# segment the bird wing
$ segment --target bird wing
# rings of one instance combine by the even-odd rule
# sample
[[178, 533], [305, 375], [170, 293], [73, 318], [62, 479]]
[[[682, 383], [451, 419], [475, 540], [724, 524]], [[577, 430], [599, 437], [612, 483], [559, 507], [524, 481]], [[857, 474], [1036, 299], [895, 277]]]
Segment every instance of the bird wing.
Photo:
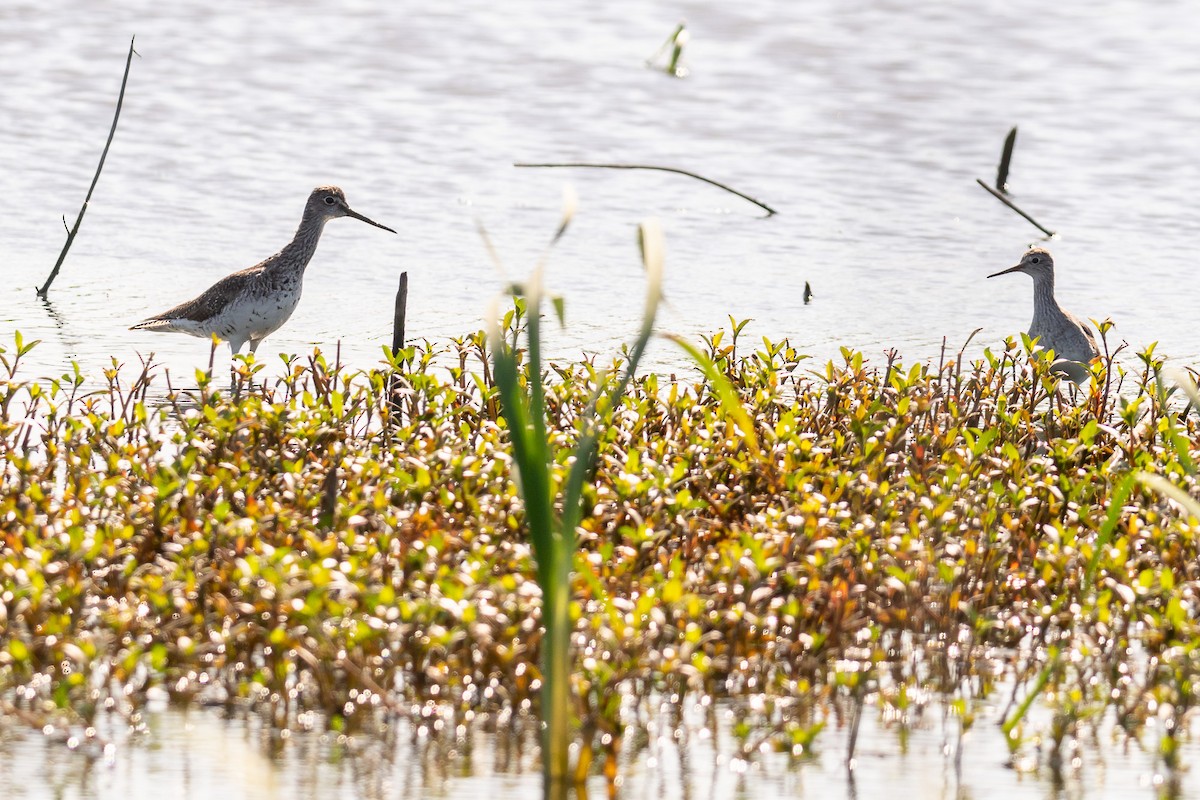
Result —
[[1077, 319], [1075, 319], [1077, 324], [1087, 340], [1093, 353], [1096, 357], [1100, 355], [1100, 349], [1096, 339], [1089, 325]]
[[256, 266], [227, 275], [198, 296], [139, 323], [135, 328], [153, 327], [154, 323], [159, 323], [174, 320], [184, 320], [203, 322], [213, 317], [229, 304], [238, 295], [242, 293], [260, 269]]

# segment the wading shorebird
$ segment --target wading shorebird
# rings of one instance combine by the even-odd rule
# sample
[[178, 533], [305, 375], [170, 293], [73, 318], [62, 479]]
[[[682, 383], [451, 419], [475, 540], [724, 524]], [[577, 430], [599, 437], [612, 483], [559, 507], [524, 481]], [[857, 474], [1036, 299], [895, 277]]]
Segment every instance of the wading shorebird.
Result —
[[[1094, 335], [1088, 325], [1060, 307], [1054, 296], [1054, 264], [1050, 253], [1042, 248], [1032, 248], [1025, 253], [1019, 264], [988, 276], [990, 278], [1013, 272], [1022, 272], [1031, 276], [1034, 283], [1034, 315], [1028, 333], [1031, 338], [1036, 338], [1042, 347], [1055, 353], [1057, 367], [1062, 361], [1077, 362], [1085, 365], [1100, 354]], [[1073, 380], [1080, 380], [1077, 375], [1084, 376], [1087, 372], [1062, 365], [1059, 371], [1066, 372]]]
[[248, 342], [253, 354], [264, 338], [282, 326], [292, 314], [300, 299], [304, 272], [314, 253], [325, 225], [331, 219], [348, 216], [393, 233], [392, 229], [371, 220], [349, 208], [342, 189], [332, 186], [314, 188], [308, 199], [301, 222], [291, 242], [278, 252], [256, 265], [228, 275], [195, 298], [134, 325], [129, 329], [184, 333], [208, 339], [214, 335], [228, 343], [234, 355]]

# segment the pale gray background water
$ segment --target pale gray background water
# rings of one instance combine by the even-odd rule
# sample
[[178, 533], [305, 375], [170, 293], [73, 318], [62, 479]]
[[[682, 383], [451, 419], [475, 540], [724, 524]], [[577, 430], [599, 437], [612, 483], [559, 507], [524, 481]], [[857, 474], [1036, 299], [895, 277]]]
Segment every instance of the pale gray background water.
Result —
[[[401, 231], [396, 237], [350, 220], [332, 222], [307, 276], [305, 297], [290, 323], [265, 343], [260, 356], [342, 344], [344, 359], [367, 367], [390, 337], [393, 290], [402, 269], [411, 272], [409, 333], [439, 341], [475, 330], [500, 280], [475, 234], [476, 219], [487, 225], [513, 277], [525, 273], [557, 223], [561, 186], [570, 181], [581, 198], [576, 222], [551, 259], [550, 282], [567, 297], [569, 326], [553, 343], [556, 355], [612, 351], [636, 326], [642, 288], [634, 225], [649, 215], [663, 219], [669, 268], [662, 327], [694, 337], [725, 325], [727, 315], [755, 318], [746, 335], [784, 338], [822, 359], [846, 345], [875, 356], [894, 346], [909, 360], [936, 358], [944, 336], [954, 349], [981, 325], [973, 352], [1027, 327], [1033, 307], [1030, 281], [1019, 274], [987, 282], [983, 276], [1014, 263], [1038, 233], [973, 184], [993, 177], [1003, 137], [1013, 123], [1021, 126], [1011, 185], [1018, 200], [1062, 236], [1053, 244], [1063, 305], [1083, 316], [1115, 318], [1120, 337], [1192, 363], [1200, 352], [1192, 324], [1200, 288], [1194, 278], [1200, 136], [1200, 25], [1190, 3], [892, 2], [681, 2], [379, 4], [365, 2], [121, 3], [2, 1], [0, 7], [0, 166], [5, 202], [0, 228], [0, 337], [40, 338], [25, 375], [59, 374], [73, 358], [93, 377], [114, 357], [128, 364], [151, 351], [177, 375], [207, 364], [208, 345], [190, 337], [126, 331], [128, 325], [199, 292], [217, 278], [275, 252], [292, 235], [309, 189], [325, 182], [343, 186], [354, 208]], [[250, 780], [207, 745], [235, 731], [191, 735], [166, 723], [110, 770], [76, 782], [70, 755], [20, 739], [8, 757], [35, 760], [33, 773], [16, 771], [27, 797], [41, 797], [27, 776], [64, 763], [63, 797], [124, 796], [126, 778], [166, 797], [187, 762], [208, 797]], [[1146, 764], [1110, 764], [1105, 782], [1085, 781], [1058, 795], [1047, 779], [1016, 778], [1000, 765], [998, 732], [980, 731], [990, 741], [972, 797], [1149, 796]], [[74, 220], [109, 126], [129, 35], [139, 37], [121, 127], [83, 227], [46, 308], [33, 297], [63, 244], [62, 215]], [[513, 160], [579, 160], [662, 163], [698, 171], [763, 199], [782, 212], [771, 220], [733, 196], [683, 178], [656, 174], [515, 170]], [[677, 81], [642, 66], [681, 18], [690, 24], [689, 79]], [[284, 759], [278, 786], [324, 786], [338, 770]], [[784, 792], [813, 797], [808, 771], [778, 777]], [[914, 772], [942, 786], [943, 758], [937, 748]], [[474, 779], [454, 779], [441, 790], [446, 796], [479, 795]], [[499, 782], [523, 798], [537, 782], [529, 777]], [[669, 364], [676, 355], [660, 344], [654, 359]], [[801, 304], [806, 279], [817, 300]]]
[[[392, 300], [399, 271], [411, 272], [409, 332], [441, 341], [477, 329], [499, 279], [474, 230], [476, 218], [488, 226], [513, 276], [525, 273], [557, 223], [561, 186], [570, 181], [581, 196], [576, 223], [551, 260], [550, 282], [567, 297], [570, 326], [552, 348], [559, 355], [612, 350], [636, 328], [642, 284], [633, 231], [647, 215], [663, 219], [669, 250], [665, 328], [691, 336], [713, 331], [731, 315], [754, 318], [747, 336], [783, 338], [824, 359], [846, 344], [875, 356], [894, 346], [909, 360], [936, 358], [944, 336], [954, 349], [981, 325], [980, 347], [1026, 328], [1032, 313], [1031, 282], [1019, 274], [987, 282], [984, 275], [1014, 263], [1039, 233], [973, 184], [976, 176], [991, 180], [1008, 127], [1021, 125], [1011, 184], [1018, 200], [1062, 236], [1053, 244], [1063, 305], [1083, 316], [1115, 318], [1120, 337], [1191, 362], [1200, 352], [1191, 324], [1199, 291], [1194, 275], [1200, 145], [1200, 25], [1187, 2], [926, 4], [893, 2], [664, 2], [414, 4], [245, 2], [224, 10], [205, 4], [4, 1], [0, 6], [0, 167], [6, 198], [1, 250], [0, 331], [44, 339], [30, 372], [57, 372], [72, 357], [90, 371], [152, 351], [176, 373], [207, 363], [207, 345], [189, 337], [126, 331], [127, 325], [199, 292], [220, 276], [269, 256], [291, 237], [308, 191], [321, 182], [341, 185], [354, 208], [401, 231], [397, 237], [348, 219], [331, 223], [307, 276], [305, 297], [291, 322], [264, 344], [263, 355], [341, 343], [349, 360], [368, 366], [390, 338]], [[130, 33], [138, 47], [120, 129], [85, 224], [52, 294], [54, 317], [33, 297], [63, 244], [62, 215], [74, 220], [108, 129]], [[769, 220], [732, 195], [684, 178], [648, 173], [512, 169], [513, 160], [640, 161], [694, 169], [764, 199], [782, 212]], [[690, 24], [689, 79], [673, 80], [642, 65], [681, 18]], [[801, 304], [806, 279], [817, 300]], [[660, 344], [659, 361], [676, 355]]]

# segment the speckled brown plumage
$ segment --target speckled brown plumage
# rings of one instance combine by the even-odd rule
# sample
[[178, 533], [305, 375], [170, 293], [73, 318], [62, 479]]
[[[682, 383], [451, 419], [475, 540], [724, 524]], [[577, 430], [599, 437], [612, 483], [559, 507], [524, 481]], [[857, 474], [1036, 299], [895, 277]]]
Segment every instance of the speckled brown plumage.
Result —
[[392, 229], [377, 223], [351, 210], [341, 189], [328, 186], [315, 188], [307, 201], [301, 222], [291, 242], [280, 251], [256, 265], [224, 277], [200, 295], [132, 326], [131, 330], [180, 332], [206, 338], [214, 335], [230, 344], [232, 352], [236, 353], [249, 341], [251, 352], [255, 352], [261, 340], [284, 324], [299, 303], [304, 272], [315, 251], [326, 221], [341, 216], [349, 216], [394, 233]]

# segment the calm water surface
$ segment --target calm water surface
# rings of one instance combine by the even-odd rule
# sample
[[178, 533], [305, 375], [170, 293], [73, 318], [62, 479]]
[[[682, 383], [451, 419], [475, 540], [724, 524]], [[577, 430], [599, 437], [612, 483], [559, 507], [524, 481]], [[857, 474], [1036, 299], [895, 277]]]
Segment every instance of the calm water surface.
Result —
[[[198, 293], [227, 272], [255, 263], [287, 243], [311, 187], [336, 182], [358, 210], [401, 231], [397, 237], [348, 219], [333, 221], [307, 274], [305, 298], [289, 324], [267, 341], [260, 355], [341, 345], [346, 360], [370, 366], [390, 339], [392, 301], [399, 272], [411, 273], [409, 333], [439, 341], [477, 329], [500, 279], [474, 231], [477, 219], [489, 229], [513, 278], [531, 267], [557, 223], [562, 185], [571, 182], [582, 200], [574, 226], [551, 257], [550, 283], [566, 296], [569, 323], [552, 350], [562, 357], [613, 350], [636, 329], [642, 283], [634, 226], [648, 215], [663, 219], [668, 245], [667, 307], [660, 326], [692, 337], [749, 316], [748, 338], [784, 338], [823, 360], [847, 345], [875, 357], [894, 346], [909, 360], [937, 358], [944, 336], [954, 351], [979, 326], [973, 353], [1029, 326], [1033, 291], [1025, 275], [986, 281], [984, 275], [1013, 264], [1039, 233], [973, 184], [975, 176], [991, 180], [1007, 128], [1022, 126], [1010, 184], [1017, 200], [1054, 230], [1062, 304], [1082, 316], [1116, 319], [1119, 337], [1191, 363], [1200, 352], [1193, 332], [1200, 141], [1200, 23], [1187, 2], [917, 4], [871, 0], [840, 2], [614, 2], [545, 8], [535, 3], [414, 4], [245, 2], [230, 12], [199, 4], [4, 1], [0, 6], [0, 80], [4, 84], [0, 166], [9, 200], [2, 224], [0, 336], [18, 329], [43, 341], [26, 375], [58, 373], [73, 358], [89, 373], [151, 353], [178, 375], [207, 364], [208, 345], [191, 337], [126, 331], [128, 325]], [[130, 34], [139, 42], [120, 129], [80, 235], [46, 307], [33, 298], [63, 244], [62, 214], [73, 220], [103, 146]], [[776, 218], [705, 184], [658, 173], [513, 169], [522, 160], [601, 160], [675, 165], [728, 182], [780, 209]], [[642, 66], [682, 17], [692, 31], [688, 80], [675, 80]], [[658, 344], [659, 364], [677, 362], [676, 352]], [[805, 280], [817, 299], [802, 305]]]
[[[0, 229], [0, 342], [17, 330], [42, 341], [23, 371], [27, 377], [61, 374], [74, 359], [87, 374], [150, 356], [184, 377], [208, 363], [208, 345], [200, 339], [126, 331], [128, 325], [198, 293], [227, 272], [256, 263], [289, 240], [311, 187], [336, 182], [357, 210], [400, 231], [397, 237], [348, 219], [331, 222], [307, 274], [304, 299], [289, 324], [265, 343], [259, 356], [341, 345], [343, 360], [366, 367], [390, 338], [394, 288], [401, 270], [410, 273], [409, 333], [441, 342], [477, 329], [502, 277], [487, 257], [474, 226], [487, 226], [512, 278], [532, 267], [557, 223], [562, 185], [570, 181], [581, 198], [575, 223], [550, 258], [549, 282], [566, 297], [569, 324], [552, 343], [558, 357], [615, 350], [637, 327], [642, 277], [634, 226], [649, 215], [663, 220], [669, 250], [663, 329], [694, 337], [747, 317], [749, 340], [784, 338], [822, 360], [848, 345], [876, 358], [893, 346], [909, 361], [935, 359], [945, 338], [953, 350], [980, 326], [971, 354], [1027, 327], [1033, 309], [1030, 281], [1019, 274], [988, 282], [983, 276], [1014, 263], [1038, 233], [973, 184], [976, 176], [990, 180], [1008, 127], [1021, 126], [1010, 186], [1019, 202], [1054, 230], [1062, 304], [1083, 316], [1116, 319], [1118, 337], [1192, 363], [1197, 359], [1195, 249], [1200, 229], [1200, 20], [1187, 2], [915, 4], [889, 0], [692, 2], [494, 3], [245, 2], [228, 11], [200, 3], [5, 0], [0, 6], [0, 167], [6, 201]], [[270, 758], [251, 729], [208, 714], [163, 711], [140, 741], [120, 745], [111, 764], [92, 764], [38, 736], [6, 732], [0, 774], [6, 797], [425, 797], [532, 797], [537, 769], [497, 773], [478, 755], [461, 773], [437, 778], [403, 752], [372, 773], [319, 736], [299, 736]], [[1067, 786], [1005, 768], [1001, 736], [991, 728], [974, 733], [960, 796], [936, 726], [914, 731], [902, 756], [891, 732], [868, 740], [855, 790], [846, 785], [837, 746], [800, 768], [771, 755], [743, 775], [712, 753], [688, 796], [877, 796], [902, 789], [915, 797], [1152, 797], [1153, 760], [1143, 754], [1096, 756]], [[128, 38], [136, 33], [138, 51], [116, 140], [84, 224], [47, 306], [34, 300], [91, 179], [111, 116]], [[755, 195], [781, 211], [771, 219], [731, 195], [680, 177], [651, 173], [513, 169], [513, 161], [636, 161], [692, 169]], [[644, 68], [644, 61], [683, 17], [692, 33], [682, 82]], [[658, 797], [660, 769], [645, 759], [631, 764], [624, 797]], [[660, 367], [679, 363], [661, 343], [651, 356]], [[801, 303], [806, 280], [817, 299]]]
[[[0, 731], [0, 788], [10, 800], [105, 800], [109, 798], [203, 800], [273, 800], [277, 798], [338, 798], [342, 800], [479, 800], [523, 800], [540, 796], [541, 780], [533, 746], [518, 749], [490, 734], [474, 733], [456, 741], [437, 740], [400, 722], [394, 742], [384, 744], [379, 738], [296, 732], [283, 741], [273, 740], [254, 721], [224, 719], [214, 710], [159, 710], [147, 715], [147, 732], [133, 740], [115, 740], [107, 755], [90, 758], [35, 733]], [[1155, 798], [1164, 796], [1160, 762], [1138, 744], [1097, 746], [1094, 742], [1073, 749], [1073, 763], [1056, 779], [1034, 754], [1017, 769], [1007, 766], [1008, 756], [993, 708], [962, 741], [961, 777], [955, 770], [958, 722], [932, 705], [904, 725], [882, 723], [877, 711], [866, 711], [860, 731], [853, 779], [844, 770], [848, 731], [833, 720], [818, 737], [816, 754], [799, 759], [768, 751], [743, 761], [726, 726], [714, 741], [702, 724], [703, 710], [693, 705], [680, 747], [669, 729], [627, 734], [628, 743], [643, 735], [644, 748], [622, 760], [621, 800], [752, 800], [790, 798], [865, 800], [900, 796], [923, 800], [1049, 800]], [[607, 798], [605, 779], [596, 776], [588, 785], [588, 798]], [[1196, 763], [1200, 745], [1186, 741], [1181, 750], [1182, 763]], [[1196, 780], [1185, 772], [1180, 797], [1189, 797]]]

